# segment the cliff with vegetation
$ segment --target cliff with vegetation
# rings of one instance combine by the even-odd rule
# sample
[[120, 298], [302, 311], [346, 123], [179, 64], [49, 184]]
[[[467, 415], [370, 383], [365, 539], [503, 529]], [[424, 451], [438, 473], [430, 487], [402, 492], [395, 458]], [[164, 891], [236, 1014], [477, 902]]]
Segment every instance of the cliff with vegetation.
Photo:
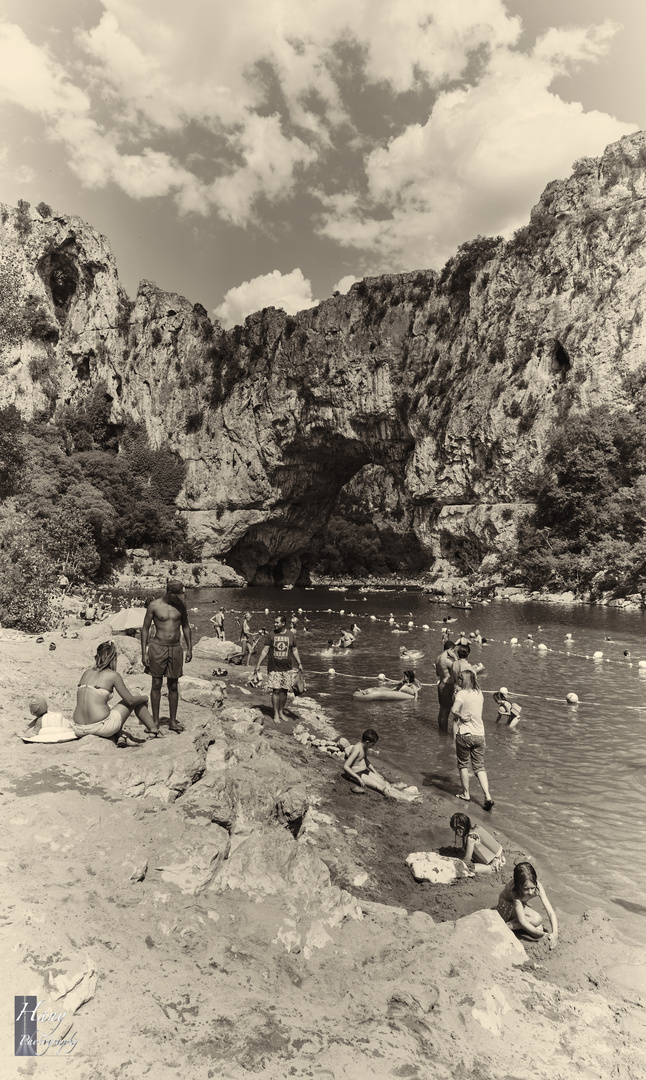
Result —
[[[378, 482], [395, 533], [412, 533], [428, 561], [474, 573], [497, 570], [517, 527], [545, 496], [545, 485], [570, 483], [586, 497], [595, 477], [559, 478], [553, 440], [578, 416], [594, 443], [596, 410], [633, 416], [645, 379], [646, 134], [638, 133], [608, 147], [601, 158], [578, 161], [570, 178], [549, 184], [526, 225], [509, 241], [481, 237], [462, 246], [440, 273], [427, 271], [371, 278], [295, 317], [267, 308], [227, 333], [210, 321], [204, 308], [143, 281], [132, 304], [120, 284], [108, 242], [78, 218], [56, 215], [46, 206], [2, 209], [0, 233], [0, 409], [15, 406], [21, 422], [68, 433], [57, 441], [62, 453], [106, 453], [131, 466], [136, 443], [142, 491], [162, 487], [161, 504], [181, 511], [182, 538], [198, 556], [223, 557], [253, 582], [294, 582], [312, 560], [342, 489], [367, 466], [385, 479]], [[627, 469], [615, 435], [609, 434], [621, 466], [606, 478], [627, 491], [625, 505], [589, 538], [594, 546], [606, 533], [631, 546], [640, 535], [640, 464], [634, 453]], [[548, 516], [530, 525], [551, 542]], [[540, 576], [545, 570], [523, 566], [509, 572]], [[86, 470], [79, 482], [98, 487]], [[149, 541], [144, 528], [131, 545]], [[604, 452], [595, 442], [591, 457]]]

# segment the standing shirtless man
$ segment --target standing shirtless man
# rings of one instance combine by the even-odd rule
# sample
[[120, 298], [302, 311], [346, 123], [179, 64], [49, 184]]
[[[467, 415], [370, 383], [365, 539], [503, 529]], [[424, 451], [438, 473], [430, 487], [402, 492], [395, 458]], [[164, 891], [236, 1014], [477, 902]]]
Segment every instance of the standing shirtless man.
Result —
[[439, 708], [437, 721], [439, 731], [446, 733], [448, 729], [448, 721], [453, 702], [454, 690], [454, 683], [452, 677], [452, 665], [458, 659], [454, 644], [451, 640], [447, 639], [444, 643], [444, 648], [441, 654], [436, 658], [436, 673], [438, 680], [437, 688]]
[[[179, 632], [183, 632], [186, 645], [186, 663], [192, 660], [192, 643], [187, 611], [183, 599], [184, 587], [181, 581], [169, 579], [166, 585], [165, 596], [154, 600], [148, 605], [141, 633], [142, 662], [153, 678], [150, 699], [154, 724], [159, 729], [159, 719], [161, 692], [164, 676], [167, 681], [170, 717], [169, 730], [180, 733], [185, 729], [177, 720], [178, 692], [178, 680], [183, 670], [183, 652]], [[155, 628], [155, 637], [150, 637], [151, 623]]]

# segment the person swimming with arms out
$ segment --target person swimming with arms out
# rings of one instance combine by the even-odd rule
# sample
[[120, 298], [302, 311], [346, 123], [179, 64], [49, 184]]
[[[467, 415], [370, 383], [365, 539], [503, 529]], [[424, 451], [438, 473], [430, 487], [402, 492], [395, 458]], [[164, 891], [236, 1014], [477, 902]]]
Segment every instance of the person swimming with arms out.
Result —
[[[545, 891], [538, 879], [534, 867], [527, 861], [515, 865], [513, 877], [501, 891], [496, 909], [510, 929], [515, 932], [537, 940], [547, 936], [550, 949], [554, 948], [558, 939], [558, 927], [557, 918]], [[540, 913], [527, 905], [535, 896], [541, 900], [551, 925], [551, 933], [545, 934]]]
[[451, 817], [450, 824], [456, 838], [456, 846], [459, 838], [462, 851], [459, 857], [468, 864], [477, 873], [487, 873], [496, 872], [501, 869], [505, 862], [502, 845], [485, 829], [471, 820], [466, 814], [456, 813]]

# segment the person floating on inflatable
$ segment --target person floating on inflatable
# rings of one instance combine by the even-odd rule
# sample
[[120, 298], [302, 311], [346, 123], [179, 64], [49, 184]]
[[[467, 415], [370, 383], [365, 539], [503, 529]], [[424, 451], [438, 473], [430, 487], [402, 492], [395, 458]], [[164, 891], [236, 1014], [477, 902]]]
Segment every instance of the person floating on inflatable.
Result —
[[507, 696], [509, 692], [506, 687], [501, 687], [497, 692], [493, 694], [493, 699], [499, 707], [496, 723], [504, 720], [507, 727], [514, 728], [519, 723], [522, 707], [516, 703], [512, 703]]
[[405, 646], [401, 646], [399, 650], [399, 656], [401, 660], [419, 660], [424, 657], [424, 653], [418, 650], [408, 650]]
[[408, 694], [417, 699], [422, 684], [416, 679], [414, 670], [408, 669], [403, 672], [404, 678], [393, 687], [394, 691]]
[[477, 873], [487, 873], [496, 872], [501, 869], [505, 862], [502, 845], [485, 829], [471, 820], [466, 814], [456, 813], [451, 817], [450, 824], [455, 834], [456, 846], [459, 838], [462, 851], [459, 857], [465, 862]]

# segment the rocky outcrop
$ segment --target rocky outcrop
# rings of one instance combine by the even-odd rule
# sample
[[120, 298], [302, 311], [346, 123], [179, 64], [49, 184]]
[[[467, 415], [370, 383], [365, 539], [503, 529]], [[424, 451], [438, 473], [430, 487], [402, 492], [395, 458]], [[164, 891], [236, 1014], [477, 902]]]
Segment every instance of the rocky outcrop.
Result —
[[20, 208], [2, 210], [0, 269], [0, 357], [3, 369], [0, 404], [14, 402], [26, 417], [81, 398], [90, 387], [105, 386], [116, 432], [128, 416], [142, 423], [154, 447], [166, 443], [183, 457], [188, 471], [178, 502], [206, 556], [223, 556], [251, 582], [295, 581], [343, 486], [368, 464], [386, 469], [398, 493], [400, 528], [414, 528], [440, 557], [452, 559], [452, 546], [483, 557], [510, 538], [510, 529], [497, 527], [523, 503], [531, 503], [547, 435], [572, 410], [599, 403], [628, 404], [622, 380], [646, 361], [644, 322], [646, 135], [640, 132], [608, 147], [602, 158], [578, 161], [570, 178], [549, 184], [526, 226], [508, 242], [480, 238], [462, 247], [440, 274], [428, 271], [368, 279], [295, 318], [268, 308], [227, 333], [209, 320], [204, 307], [143, 281], [133, 306], [123, 292], [107, 241], [78, 219]]
[[[56, 656], [32, 638], [1, 643], [0, 771], [3, 795], [3, 974], [11, 1005], [6, 1011], [6, 1041], [12, 1040], [11, 1009], [16, 986], [39, 1002], [39, 1050], [38, 1077], [104, 1078], [175, 1080], [179, 1073], [198, 1080], [329, 1076], [333, 1078], [412, 1077], [562, 1080], [566, 1077], [642, 1077], [646, 1066], [643, 1025], [645, 951], [623, 942], [597, 912], [562, 917], [558, 948], [548, 953], [544, 942], [520, 944], [491, 905], [501, 883], [477, 874], [484, 899], [464, 897], [464, 878], [449, 888], [414, 885], [404, 864], [411, 835], [441, 835], [442, 821], [449, 841], [445, 796], [426, 788], [425, 819], [401, 818], [379, 795], [361, 818], [337, 796], [329, 813], [316, 810], [332, 787], [325, 759], [274, 729], [263, 731], [264, 706], [210, 710], [181, 700], [186, 732], [124, 751], [92, 735], [74, 744], [26, 744], [17, 738], [35, 682], [69, 715], [79, 674], [95, 647], [101, 627], [89, 626], [74, 641], [57, 636]], [[365, 879], [381, 872], [393, 833], [398, 856], [390, 885], [429, 910], [363, 899]], [[118, 639], [119, 667], [132, 655], [128, 638]], [[149, 680], [128, 677], [128, 685], [139, 691]], [[199, 681], [210, 670], [196, 661]], [[2, 1075], [31, 1074], [27, 1066]]]

